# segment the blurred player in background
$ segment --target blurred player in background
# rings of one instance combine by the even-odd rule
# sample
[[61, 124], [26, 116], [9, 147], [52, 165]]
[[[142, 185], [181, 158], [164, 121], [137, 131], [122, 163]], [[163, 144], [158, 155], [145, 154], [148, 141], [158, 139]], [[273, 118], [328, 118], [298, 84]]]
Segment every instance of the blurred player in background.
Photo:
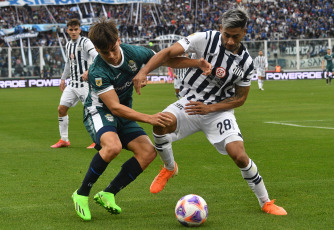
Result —
[[[182, 81], [186, 74], [187, 70], [187, 68], [176, 68], [176, 69], [168, 67], [170, 68], [171, 75], [172, 75], [174, 80], [174, 84], [175, 94], [178, 99], [182, 98], [181, 97], [179, 94]], [[187, 53], [182, 56], [189, 57], [189, 55]]]
[[287, 213], [283, 208], [274, 204], [274, 200], [270, 200], [267, 190], [255, 164], [248, 156], [245, 150], [242, 136], [234, 115], [234, 109], [244, 104], [247, 98], [254, 72], [253, 60], [245, 47], [241, 42], [245, 35], [248, 15], [244, 8], [227, 10], [222, 16], [222, 22], [220, 31], [198, 32], [183, 39], [156, 54], [141, 70], [135, 77], [137, 81], [144, 79], [149, 72], [158, 67], [167, 60], [187, 52], [195, 53], [196, 58], [203, 58], [212, 64], [212, 75], [204, 76], [199, 68], [191, 68], [189, 73], [184, 78], [180, 93], [182, 98], [167, 107], [163, 112], [170, 115], [174, 122], [166, 127], [153, 126], [153, 133], [156, 149], [164, 163], [164, 167], [152, 182], [150, 189], [151, 193], [157, 193], [163, 190], [168, 180], [179, 172], [173, 155], [172, 142], [182, 139], [196, 132], [203, 131], [210, 142], [220, 154], [228, 154], [240, 169], [242, 175], [256, 196], [263, 211], [275, 215], [286, 215]]
[[259, 54], [255, 59], [254, 62], [254, 66], [256, 70], [256, 72], [258, 76], [258, 86], [260, 90], [264, 90], [263, 88], [263, 84], [265, 77], [265, 72], [267, 71], [268, 65], [267, 57], [263, 56], [263, 51], [261, 50], [260, 49]]
[[[99, 150], [93, 158], [80, 188], [73, 193], [72, 197], [76, 212], [83, 220], [91, 220], [91, 216], [88, 204], [88, 198], [91, 189], [94, 184], [103, 173], [111, 161], [121, 152], [122, 148], [132, 151], [134, 155], [123, 164], [119, 173], [103, 191], [101, 191], [94, 196], [94, 200], [112, 214], [117, 214], [121, 213], [121, 209], [115, 202], [115, 195], [138, 177], [156, 157], [156, 152], [153, 145], [144, 130], [138, 125], [136, 121], [150, 124], [159, 127], [164, 127], [172, 121], [169, 115], [161, 112], [153, 115], [143, 114], [132, 109], [133, 79], [144, 63], [145, 65], [155, 53], [150, 49], [140, 46], [123, 44], [118, 36], [117, 25], [113, 22], [102, 18], [90, 28], [89, 36], [99, 54], [95, 59], [89, 70], [88, 80], [90, 85], [89, 94], [85, 103], [84, 110], [84, 123], [87, 130], [96, 144], [95, 148]], [[211, 65], [203, 60], [201, 63], [200, 61], [180, 57], [165, 63], [166, 66], [171, 66], [179, 68], [183, 68], [188, 66], [197, 67], [204, 63], [204, 67]], [[147, 85], [147, 77], [139, 82], [141, 88]], [[184, 67], [181, 63], [185, 63]]]
[[[327, 54], [325, 55], [323, 60], [322, 61], [322, 69], [327, 72], [326, 79], [326, 83], [330, 85], [331, 85], [331, 79], [333, 78], [334, 74], [334, 67], [333, 62], [334, 54], [331, 54], [331, 50], [329, 47], [327, 50]], [[324, 68], [324, 62], [327, 61], [326, 68]], [[330, 71], [332, 75], [330, 77]]]
[[[87, 71], [90, 64], [98, 54], [91, 41], [87, 38], [80, 35], [81, 31], [79, 19], [70, 19], [67, 23], [67, 32], [70, 36], [71, 40], [66, 43], [66, 60], [63, 73], [61, 77], [60, 90], [63, 91], [58, 108], [58, 118], [59, 124], [60, 140], [55, 144], [50, 147], [53, 148], [70, 147], [69, 135], [68, 134], [69, 120], [68, 111], [70, 107], [74, 107], [80, 100], [83, 105], [88, 94]], [[66, 87], [65, 81], [69, 75], [70, 79], [69, 83]], [[94, 148], [95, 144], [93, 144], [86, 148]]]

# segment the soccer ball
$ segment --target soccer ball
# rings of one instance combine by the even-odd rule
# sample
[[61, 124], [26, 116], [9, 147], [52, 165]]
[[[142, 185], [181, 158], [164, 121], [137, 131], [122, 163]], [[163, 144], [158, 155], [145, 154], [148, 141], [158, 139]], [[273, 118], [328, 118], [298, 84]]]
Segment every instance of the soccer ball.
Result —
[[177, 203], [175, 209], [175, 214], [177, 219], [182, 225], [187, 226], [199, 226], [206, 221], [206, 220], [208, 216], [208, 209], [206, 201], [201, 197], [192, 193], [181, 198]]

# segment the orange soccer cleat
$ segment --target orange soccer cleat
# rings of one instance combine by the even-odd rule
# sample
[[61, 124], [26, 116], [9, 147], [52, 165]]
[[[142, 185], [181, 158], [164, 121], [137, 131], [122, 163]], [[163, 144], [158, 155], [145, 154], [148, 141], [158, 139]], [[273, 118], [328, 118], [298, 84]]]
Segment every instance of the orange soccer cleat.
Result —
[[277, 215], [287, 215], [287, 213], [285, 209], [281, 207], [274, 204], [275, 200], [276, 199], [272, 200], [268, 202], [266, 202], [262, 208], [263, 211], [270, 214]]
[[163, 168], [160, 172], [155, 178], [150, 187], [150, 192], [153, 193], [157, 193], [163, 190], [168, 180], [172, 177], [176, 176], [178, 173], [178, 167], [176, 161], [175, 163], [175, 167], [173, 171], [171, 171], [165, 168]]
[[66, 147], [70, 146], [70, 141], [64, 141], [60, 139], [57, 143], [51, 146], [51, 148], [57, 148]]
[[86, 148], [88, 149], [93, 149], [95, 147], [95, 143], [92, 143], [91, 145]]

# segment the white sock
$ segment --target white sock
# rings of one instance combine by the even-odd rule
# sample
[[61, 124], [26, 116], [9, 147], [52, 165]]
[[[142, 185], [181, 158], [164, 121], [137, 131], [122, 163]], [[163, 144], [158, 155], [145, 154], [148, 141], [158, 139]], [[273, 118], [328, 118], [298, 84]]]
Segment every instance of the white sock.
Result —
[[153, 133], [155, 145], [155, 147], [161, 159], [164, 163], [165, 167], [166, 168], [171, 171], [173, 171], [175, 167], [175, 163], [173, 154], [172, 145], [172, 139], [171, 134], [158, 135], [154, 133]]
[[63, 117], [58, 117], [59, 123], [59, 129], [61, 140], [65, 141], [69, 141], [68, 134], [69, 118], [69, 116], [67, 115]]
[[259, 89], [262, 89], [263, 85], [263, 80], [258, 80], [258, 83]]
[[267, 202], [270, 201], [269, 196], [263, 181], [262, 177], [259, 175], [257, 167], [254, 162], [250, 159], [249, 158], [249, 163], [247, 167], [243, 168], [240, 168], [242, 176], [247, 182], [250, 187], [255, 194], [258, 199], [259, 203], [261, 207]]

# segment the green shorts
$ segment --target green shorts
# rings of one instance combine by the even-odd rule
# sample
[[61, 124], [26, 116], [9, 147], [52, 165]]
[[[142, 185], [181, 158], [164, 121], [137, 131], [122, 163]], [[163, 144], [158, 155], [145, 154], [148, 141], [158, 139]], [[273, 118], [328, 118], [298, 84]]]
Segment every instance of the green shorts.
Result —
[[332, 65], [327, 65], [326, 67], [326, 71], [329, 72], [333, 72], [333, 70], [334, 66]]
[[145, 131], [134, 121], [129, 120], [115, 116], [111, 112], [99, 107], [93, 110], [88, 110], [85, 106], [84, 111], [84, 119], [83, 121], [86, 129], [89, 133], [92, 139], [97, 146], [95, 148], [99, 150], [101, 148], [100, 143], [100, 139], [103, 133], [108, 132], [113, 132], [117, 133], [120, 139], [123, 148], [126, 149], [129, 142], [142, 135], [147, 135]]

